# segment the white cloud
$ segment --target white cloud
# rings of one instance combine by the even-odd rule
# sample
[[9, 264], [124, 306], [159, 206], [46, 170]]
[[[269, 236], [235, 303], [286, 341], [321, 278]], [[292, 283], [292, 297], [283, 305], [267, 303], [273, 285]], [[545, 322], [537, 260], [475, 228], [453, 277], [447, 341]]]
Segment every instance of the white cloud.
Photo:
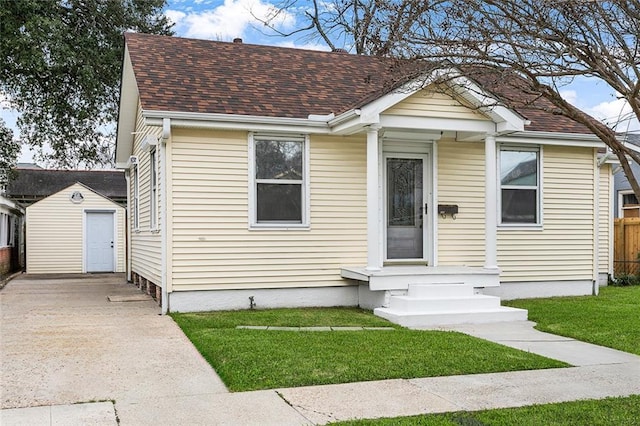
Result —
[[212, 9], [186, 13], [178, 10], [168, 10], [164, 13], [175, 24], [174, 29], [178, 35], [193, 38], [227, 40], [243, 36], [248, 26], [252, 25], [261, 26], [264, 20], [279, 29], [292, 28], [295, 23], [295, 17], [287, 11], [282, 11], [272, 4], [261, 0], [225, 0], [224, 3]]
[[186, 13], [176, 10], [168, 10], [166, 11], [165, 12], [165, 16], [172, 22], [177, 25], [180, 22], [186, 17]]
[[577, 92], [574, 90], [564, 90], [559, 92], [562, 98], [573, 105], [577, 105], [578, 95], [577, 97]]
[[584, 111], [599, 119], [620, 132], [631, 130], [635, 131], [640, 130], [640, 123], [626, 100], [622, 99], [617, 99], [607, 102], [602, 102], [594, 106], [586, 108]]
[[301, 44], [298, 44], [292, 41], [286, 41], [276, 44], [281, 47], [296, 48], [301, 49], [321, 51], [330, 51], [330, 47], [325, 44], [320, 43], [316, 42], [309, 42]]

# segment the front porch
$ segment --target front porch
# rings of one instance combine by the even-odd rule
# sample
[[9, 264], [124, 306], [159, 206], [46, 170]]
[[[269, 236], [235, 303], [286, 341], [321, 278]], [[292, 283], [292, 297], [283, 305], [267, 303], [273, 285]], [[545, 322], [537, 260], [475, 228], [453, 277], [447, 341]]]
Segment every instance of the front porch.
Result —
[[482, 294], [482, 288], [499, 286], [499, 270], [495, 268], [456, 266], [442, 266], [432, 267], [417, 265], [400, 265], [396, 266], [385, 266], [377, 270], [371, 270], [364, 267], [346, 267], [341, 269], [341, 276], [346, 279], [358, 281], [361, 285], [361, 301], [367, 300], [369, 307], [374, 308], [374, 313], [392, 322], [411, 328], [431, 328], [443, 325], [471, 323], [485, 323], [527, 320], [527, 310], [504, 307], [500, 305], [500, 298]]
[[410, 284], [443, 284], [462, 283], [469, 284], [474, 288], [495, 287], [499, 286], [499, 270], [494, 268], [459, 266], [434, 266], [412, 265], [396, 265], [392, 266], [385, 266], [377, 270], [371, 270], [364, 267], [345, 267], [341, 269], [341, 277], [367, 283], [371, 291], [386, 290], [393, 291], [400, 290], [407, 291]]

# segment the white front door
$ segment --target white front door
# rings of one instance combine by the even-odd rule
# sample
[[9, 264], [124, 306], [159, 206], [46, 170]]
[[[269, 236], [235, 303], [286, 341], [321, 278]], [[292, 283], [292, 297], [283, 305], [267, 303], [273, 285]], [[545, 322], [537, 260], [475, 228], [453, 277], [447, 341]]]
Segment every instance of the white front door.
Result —
[[86, 250], [85, 254], [86, 258], [86, 272], [115, 272], [114, 251], [114, 212], [86, 212], [86, 231], [85, 238]]
[[385, 175], [386, 197], [385, 210], [386, 232], [386, 261], [425, 261], [428, 256], [425, 249], [427, 240], [426, 202], [427, 198], [425, 188], [426, 169], [428, 156], [424, 155], [396, 154], [386, 154], [385, 159]]

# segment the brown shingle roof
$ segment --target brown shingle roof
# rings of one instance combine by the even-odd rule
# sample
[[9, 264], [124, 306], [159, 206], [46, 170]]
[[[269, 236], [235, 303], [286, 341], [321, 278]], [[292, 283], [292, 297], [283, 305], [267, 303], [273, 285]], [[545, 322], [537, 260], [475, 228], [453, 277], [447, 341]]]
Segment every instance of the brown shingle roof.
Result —
[[[309, 114], [341, 113], [349, 109], [358, 101], [382, 89], [386, 82], [379, 77], [388, 75], [387, 66], [379, 59], [347, 54], [211, 41], [128, 33], [125, 36], [139, 89], [142, 107], [149, 110], [231, 114], [297, 118], [307, 118]], [[367, 75], [376, 76], [368, 83], [364, 82]]]
[[530, 124], [526, 126], [526, 130], [533, 131], [575, 133], [592, 133], [587, 127], [565, 116], [552, 113], [557, 109], [551, 102], [532, 93], [527, 83], [508, 70], [500, 70], [481, 68], [463, 70], [472, 78], [476, 80], [484, 89], [491, 92], [506, 104], [517, 110], [520, 115], [529, 120]]
[[[126, 33], [125, 37], [139, 90], [142, 108], [146, 110], [249, 115], [272, 117], [306, 118], [311, 114], [340, 114], [374, 99], [395, 88], [401, 77], [395, 71], [395, 61], [366, 56], [237, 43], [231, 43], [132, 33]], [[586, 128], [570, 119], [545, 111], [524, 107], [515, 109], [531, 122], [526, 130], [575, 133], [590, 133]], [[493, 90], [496, 94], [505, 89], [494, 85]]]

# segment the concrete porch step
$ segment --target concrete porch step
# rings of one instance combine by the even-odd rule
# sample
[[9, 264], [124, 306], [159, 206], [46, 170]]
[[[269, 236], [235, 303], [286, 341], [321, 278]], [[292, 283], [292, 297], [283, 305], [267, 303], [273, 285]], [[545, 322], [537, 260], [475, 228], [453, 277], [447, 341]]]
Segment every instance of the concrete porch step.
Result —
[[488, 311], [500, 307], [500, 300], [498, 297], [482, 295], [473, 295], [461, 297], [449, 297], [419, 298], [408, 296], [394, 296], [390, 297], [389, 308], [396, 311], [411, 313], [419, 313], [426, 312], [431, 313], [455, 311]]
[[437, 284], [409, 284], [408, 289], [407, 296], [417, 298], [440, 298], [463, 297], [472, 297], [474, 294], [474, 286], [463, 283], [439, 283]]
[[514, 321], [526, 321], [528, 312], [526, 310], [501, 306], [496, 308], [488, 310], [439, 312], [435, 313], [429, 312], [404, 312], [389, 308], [378, 308], [374, 309], [374, 314], [395, 323], [411, 329], [429, 329], [444, 325], [465, 324], [475, 324]]

